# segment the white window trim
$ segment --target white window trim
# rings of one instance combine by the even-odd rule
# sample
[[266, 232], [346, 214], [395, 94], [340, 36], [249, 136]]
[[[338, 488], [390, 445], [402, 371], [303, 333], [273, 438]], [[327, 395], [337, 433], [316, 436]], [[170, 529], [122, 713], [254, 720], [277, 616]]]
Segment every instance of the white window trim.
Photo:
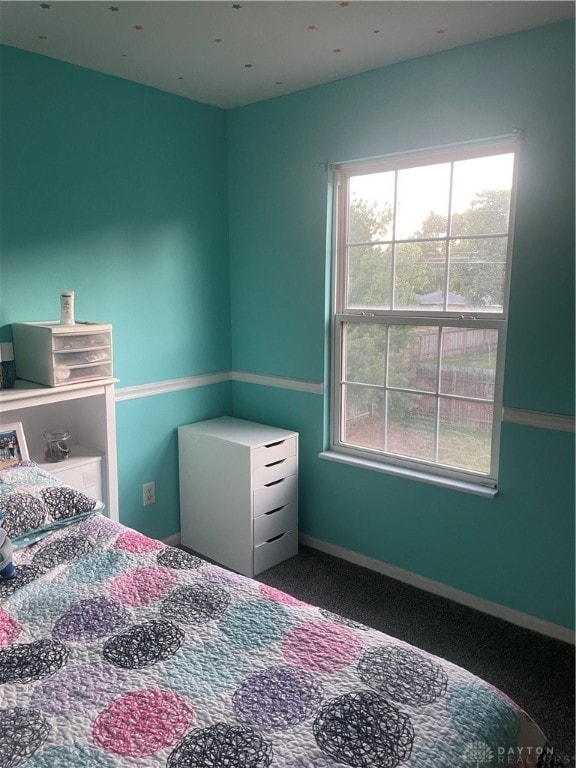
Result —
[[[524, 136], [523, 131], [515, 131], [512, 135], [490, 141], [391, 156], [363, 163], [341, 163], [334, 166], [332, 252], [332, 306], [330, 326], [330, 448], [318, 454], [321, 458], [488, 497], [494, 497], [497, 493], [500, 439], [503, 405], [502, 400], [514, 227], [517, 187], [519, 145]], [[513, 153], [515, 157], [513, 172], [505, 278], [503, 311], [499, 313], [477, 311], [473, 313], [443, 312], [437, 315], [425, 310], [386, 310], [372, 309], [368, 312], [348, 311], [345, 306], [346, 274], [345, 234], [345, 224], [341, 215], [344, 182], [352, 176], [360, 174], [435, 164], [441, 162], [495, 155], [501, 153]], [[491, 469], [489, 475], [408, 459], [368, 449], [357, 449], [339, 441], [342, 403], [340, 378], [342, 367], [342, 332], [339, 326], [345, 321], [364, 322], [385, 322], [414, 324], [414, 320], [427, 324], [469, 327], [479, 319], [484, 327], [493, 327], [499, 330], [498, 351], [495, 372], [494, 411], [492, 431]]]

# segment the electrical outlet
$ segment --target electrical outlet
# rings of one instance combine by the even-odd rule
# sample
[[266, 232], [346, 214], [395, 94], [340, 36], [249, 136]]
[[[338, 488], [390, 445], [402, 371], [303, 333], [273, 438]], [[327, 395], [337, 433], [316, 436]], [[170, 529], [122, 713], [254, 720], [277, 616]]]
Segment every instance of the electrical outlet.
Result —
[[146, 506], [155, 503], [155, 482], [154, 481], [143, 484], [142, 488], [143, 498], [143, 506]]

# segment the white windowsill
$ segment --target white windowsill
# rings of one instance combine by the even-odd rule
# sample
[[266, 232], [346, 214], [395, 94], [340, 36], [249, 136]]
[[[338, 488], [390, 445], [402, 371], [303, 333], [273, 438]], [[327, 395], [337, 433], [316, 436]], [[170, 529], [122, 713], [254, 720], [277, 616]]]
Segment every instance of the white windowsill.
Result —
[[489, 498], [494, 498], [499, 490], [476, 483], [459, 480], [388, 464], [381, 463], [334, 451], [324, 451], [319, 454], [319, 458], [335, 462], [354, 466], [417, 481]]

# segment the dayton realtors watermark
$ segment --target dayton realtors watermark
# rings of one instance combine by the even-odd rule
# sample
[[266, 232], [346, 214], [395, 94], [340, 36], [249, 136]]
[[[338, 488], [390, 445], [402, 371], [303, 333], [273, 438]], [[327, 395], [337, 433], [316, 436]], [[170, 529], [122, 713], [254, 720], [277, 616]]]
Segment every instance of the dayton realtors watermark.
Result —
[[482, 741], [468, 743], [465, 747], [463, 757], [466, 762], [475, 768], [485, 768], [501, 766], [517, 766], [517, 768], [543, 768], [550, 766], [557, 768], [575, 766], [576, 758], [566, 755], [562, 756], [555, 753], [551, 747], [501, 747], [491, 746]]

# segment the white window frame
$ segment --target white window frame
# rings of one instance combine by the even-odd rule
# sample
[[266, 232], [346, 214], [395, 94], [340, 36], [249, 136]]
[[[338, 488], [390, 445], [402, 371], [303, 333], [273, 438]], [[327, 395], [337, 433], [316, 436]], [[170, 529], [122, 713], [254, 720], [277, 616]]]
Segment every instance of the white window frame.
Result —
[[[332, 292], [330, 417], [330, 451], [323, 453], [321, 457], [451, 487], [488, 496], [495, 496], [497, 488], [505, 354], [518, 167], [519, 135], [515, 133], [503, 139], [391, 156], [367, 163], [346, 163], [333, 165], [334, 180]], [[501, 312], [479, 311], [464, 314], [456, 311], [406, 310], [369, 308], [365, 311], [346, 307], [347, 257], [348, 180], [353, 176], [490, 156], [504, 153], [514, 154], [506, 262], [505, 270], [503, 307]], [[380, 323], [391, 326], [402, 324], [498, 329], [498, 346], [495, 374], [490, 472], [486, 474], [398, 456], [381, 451], [347, 444], [340, 439], [344, 417], [343, 338], [344, 323]], [[449, 228], [445, 240], [451, 239]]]

